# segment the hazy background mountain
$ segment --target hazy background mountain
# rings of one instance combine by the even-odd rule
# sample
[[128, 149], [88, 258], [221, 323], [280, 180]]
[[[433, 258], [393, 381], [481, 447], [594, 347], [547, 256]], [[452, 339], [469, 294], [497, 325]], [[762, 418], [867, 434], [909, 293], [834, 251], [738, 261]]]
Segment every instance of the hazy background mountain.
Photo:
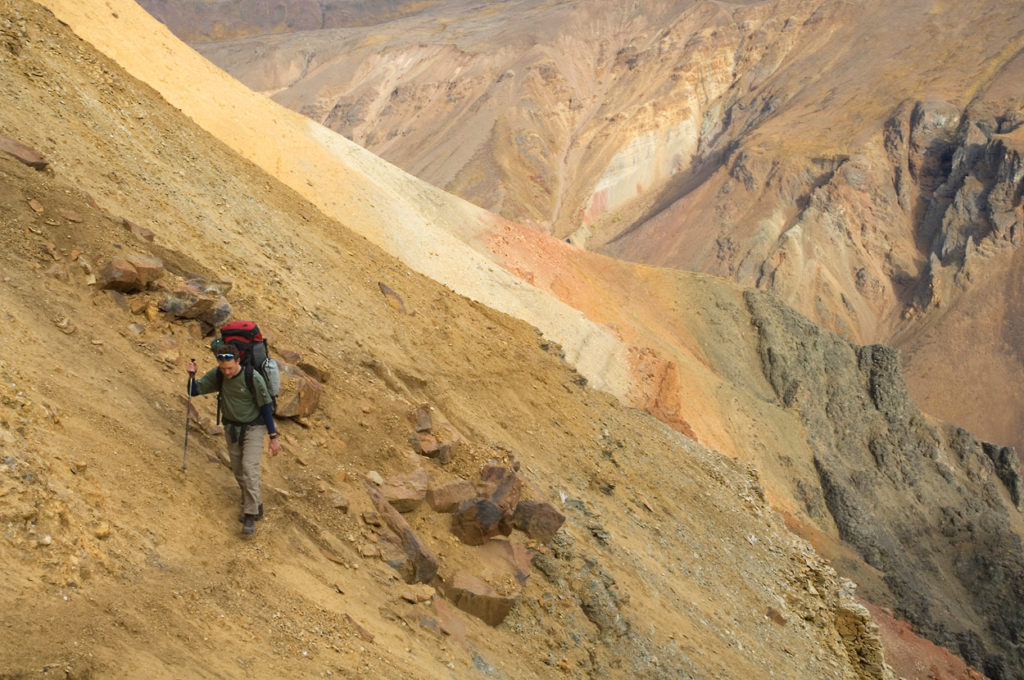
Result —
[[1019, 449], [1024, 446], [1021, 348], [1019, 248], [1022, 230], [1020, 143], [1024, 17], [1015, 3], [985, 2], [953, 6], [920, 1], [847, 3], [776, 0], [768, 2], [551, 2], [366, 4], [289, 2], [266, 3], [142, 2], [181, 36], [244, 83], [342, 134], [427, 181], [514, 220], [590, 249], [640, 262], [711, 273], [774, 292], [815, 321], [859, 342], [883, 342], [903, 349], [910, 390], [926, 410]]

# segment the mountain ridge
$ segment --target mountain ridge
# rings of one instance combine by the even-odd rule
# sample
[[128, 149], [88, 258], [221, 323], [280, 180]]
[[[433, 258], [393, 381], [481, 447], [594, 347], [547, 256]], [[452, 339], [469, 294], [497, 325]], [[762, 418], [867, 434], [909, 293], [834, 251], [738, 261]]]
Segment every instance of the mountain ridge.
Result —
[[[914, 336], [947, 334], [939, 343], [960, 345], [962, 332], [981, 339], [1011, 335], [1010, 347], [1021, 345], [1011, 317], [994, 308], [976, 316], [971, 330], [959, 322], [928, 323], [924, 317], [949, 318], [941, 309], [972, 287], [987, 292], [974, 298], [996, 300], [1014, 276], [983, 247], [973, 275], [949, 256], [965, 247], [965, 235], [932, 265], [937, 222], [976, 223], [1024, 224], [1016, 175], [1006, 176], [995, 190], [978, 165], [948, 174], [954, 153], [975, 164], [980, 137], [1013, 133], [1024, 106], [1012, 83], [1020, 78], [1024, 30], [1019, 13], [996, 2], [969, 8], [874, 2], [859, 5], [779, 1], [748, 3], [649, 3], [636, 11], [600, 4], [520, 2], [486, 10], [449, 2], [389, 23], [196, 44], [198, 49], [254, 89], [341, 132], [417, 175], [519, 223], [607, 254], [649, 264], [710, 273], [774, 292], [809, 318], [858, 342], [895, 344], [905, 351], [909, 383], [917, 401], [943, 419], [961, 422], [993, 441], [1024, 449], [1019, 426], [1024, 406], [1011, 389], [979, 393], [969, 402], [947, 400], [945, 385], [973, 391], [972, 382]], [[997, 385], [1024, 379], [1024, 368], [1000, 342], [987, 343], [971, 373]], [[168, 23], [184, 35], [202, 22], [183, 14]], [[1004, 195], [998, 216], [988, 216], [987, 197]]]

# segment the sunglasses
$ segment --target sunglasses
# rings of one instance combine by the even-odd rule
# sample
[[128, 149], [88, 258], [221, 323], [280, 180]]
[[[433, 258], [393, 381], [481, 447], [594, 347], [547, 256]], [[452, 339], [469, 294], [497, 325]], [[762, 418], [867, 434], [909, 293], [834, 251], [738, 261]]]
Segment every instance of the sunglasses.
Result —
[[236, 356], [233, 354], [217, 354], [216, 357], [218, 361], [226, 361], [231, 360]]

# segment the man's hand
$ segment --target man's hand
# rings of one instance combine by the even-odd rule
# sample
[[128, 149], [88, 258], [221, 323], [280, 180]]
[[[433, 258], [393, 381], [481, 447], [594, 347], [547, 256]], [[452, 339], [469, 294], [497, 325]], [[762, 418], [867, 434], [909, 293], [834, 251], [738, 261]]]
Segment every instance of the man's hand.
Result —
[[281, 449], [281, 441], [277, 438], [271, 438], [269, 444], [269, 450], [273, 456], [278, 455]]
[[197, 371], [197, 365], [195, 360], [193, 357], [186, 365], [186, 370], [190, 375], [194, 376]]

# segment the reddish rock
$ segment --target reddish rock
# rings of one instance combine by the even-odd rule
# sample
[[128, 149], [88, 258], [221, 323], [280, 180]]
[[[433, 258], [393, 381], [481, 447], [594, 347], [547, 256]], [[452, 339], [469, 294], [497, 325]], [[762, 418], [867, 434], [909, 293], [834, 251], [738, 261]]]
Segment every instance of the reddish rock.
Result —
[[465, 572], [460, 571], [455, 574], [451, 583], [445, 585], [445, 596], [458, 608], [482, 620], [492, 626], [500, 624], [508, 614], [518, 597], [508, 597], [500, 595], [484, 582]]
[[505, 512], [511, 514], [514, 510], [519, 500], [523, 488], [522, 480], [511, 469], [499, 466], [485, 466], [481, 472], [481, 483], [478, 487], [482, 496], [488, 497]]
[[0, 136], [0, 151], [8, 154], [12, 156], [22, 163], [37, 170], [44, 170], [49, 166], [49, 162], [37, 151], [18, 141], [4, 136]]
[[423, 501], [427, 493], [428, 477], [424, 469], [420, 468], [412, 472], [386, 479], [380, 490], [385, 499], [399, 512], [409, 512], [416, 509]]
[[428, 489], [426, 496], [427, 501], [433, 510], [437, 512], [448, 513], [455, 512], [462, 503], [476, 497], [476, 490], [473, 484], [466, 480], [459, 480], [433, 489]]
[[440, 453], [440, 444], [436, 438], [431, 434], [427, 432], [417, 432], [411, 436], [410, 441], [413, 448], [418, 454], [433, 458], [437, 457]]
[[532, 539], [542, 542], [547, 542], [551, 539], [564, 522], [565, 516], [549, 503], [526, 500], [522, 500], [517, 504], [513, 518], [513, 524], [515, 528], [524, 532]]
[[505, 513], [498, 506], [488, 499], [477, 497], [464, 502], [452, 516], [452, 532], [464, 543], [470, 545], [481, 545], [491, 538], [498, 535], [509, 535], [511, 531], [511, 517]]
[[298, 361], [293, 361], [298, 368], [317, 381], [322, 384], [327, 382], [330, 376], [329, 371], [322, 366], [311, 363], [307, 360], [300, 360]]
[[398, 571], [407, 583], [430, 582], [436, 577], [438, 568], [437, 558], [432, 552], [418, 537], [399, 512], [386, 501], [380, 491], [372, 485], [367, 485], [367, 491], [385, 525], [393, 534], [393, 539], [402, 549], [402, 557], [390, 556], [386, 558], [389, 565]]
[[147, 287], [150, 283], [164, 275], [164, 263], [158, 258], [147, 256], [137, 255], [133, 255], [125, 258], [130, 265], [136, 270], [138, 277], [140, 287]]
[[97, 280], [101, 289], [122, 292], [130, 292], [139, 290], [142, 286], [140, 282], [139, 274], [133, 265], [124, 258], [113, 258], [104, 265]]
[[141, 240], [149, 242], [153, 242], [155, 238], [154, 232], [147, 228], [137, 224], [125, 218], [122, 223], [124, 227], [130, 231], [134, 235]]
[[443, 599], [434, 597], [431, 603], [431, 607], [436, 617], [441, 631], [445, 634], [450, 636], [464, 646], [467, 644], [466, 639], [466, 623], [461, 614]]
[[197, 319], [217, 328], [221, 325], [231, 316], [231, 308], [223, 294], [213, 291], [205, 291], [192, 281], [165, 293], [159, 304], [159, 309], [176, 317], [186, 319]]
[[281, 385], [277, 400], [275, 415], [279, 417], [302, 418], [312, 415], [319, 406], [319, 402], [323, 389], [319, 382], [291, 364], [283, 362], [278, 362]]

